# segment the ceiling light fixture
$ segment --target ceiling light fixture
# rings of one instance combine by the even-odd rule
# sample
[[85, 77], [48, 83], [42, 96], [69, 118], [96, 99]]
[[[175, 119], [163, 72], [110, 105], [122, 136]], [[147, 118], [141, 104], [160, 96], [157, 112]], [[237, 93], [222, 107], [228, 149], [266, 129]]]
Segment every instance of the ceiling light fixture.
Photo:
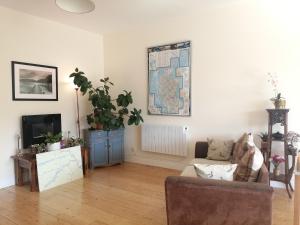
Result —
[[56, 5], [60, 8], [68, 12], [81, 14], [86, 13], [88, 13], [94, 10], [95, 8], [95, 3], [90, 0], [56, 0]]

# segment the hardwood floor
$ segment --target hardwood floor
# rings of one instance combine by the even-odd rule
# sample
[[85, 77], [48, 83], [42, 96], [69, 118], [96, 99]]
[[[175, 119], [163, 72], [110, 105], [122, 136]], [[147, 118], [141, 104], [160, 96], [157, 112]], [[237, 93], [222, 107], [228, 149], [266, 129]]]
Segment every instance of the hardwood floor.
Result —
[[[0, 225], [13, 225], [17, 224], [28, 225], [44, 224], [51, 225], [57, 224], [62, 225], [154, 225], [166, 225], [166, 219], [164, 193], [164, 180], [166, 176], [173, 175], [179, 175], [178, 171], [148, 166], [129, 163], [118, 166], [97, 169], [90, 173], [86, 179], [76, 181], [42, 193], [35, 193], [29, 192], [29, 187], [12, 187], [0, 190]], [[293, 205], [292, 200], [289, 200], [284, 190], [276, 190], [274, 198], [274, 207], [273, 211], [274, 225], [292, 225]]]

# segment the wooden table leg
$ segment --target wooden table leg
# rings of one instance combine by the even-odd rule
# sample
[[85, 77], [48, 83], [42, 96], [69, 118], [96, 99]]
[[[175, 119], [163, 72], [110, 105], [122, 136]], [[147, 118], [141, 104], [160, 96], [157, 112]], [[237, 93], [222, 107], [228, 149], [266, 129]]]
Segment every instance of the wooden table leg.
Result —
[[297, 162], [297, 169], [295, 173], [295, 187], [294, 204], [294, 225], [300, 225], [300, 157], [298, 157]]
[[88, 149], [84, 148], [82, 148], [81, 151], [82, 159], [82, 163], [83, 173], [85, 176], [88, 171], [89, 167], [89, 160]]
[[23, 184], [23, 176], [22, 169], [19, 164], [19, 162], [16, 158], [14, 161], [15, 167], [15, 182], [17, 186], [22, 186]]
[[35, 163], [31, 163], [30, 173], [31, 187], [31, 192], [33, 192], [38, 191], [37, 176], [36, 166]]

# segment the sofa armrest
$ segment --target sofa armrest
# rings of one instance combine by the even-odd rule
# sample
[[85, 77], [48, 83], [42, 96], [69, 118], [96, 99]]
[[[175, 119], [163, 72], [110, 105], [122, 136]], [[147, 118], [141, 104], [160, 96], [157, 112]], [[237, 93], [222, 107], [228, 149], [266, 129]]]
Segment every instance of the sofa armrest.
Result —
[[195, 158], [205, 158], [207, 157], [208, 147], [208, 142], [196, 142], [195, 149]]
[[165, 182], [167, 215], [168, 225], [234, 225], [251, 224], [268, 225], [272, 225], [272, 197], [273, 189], [267, 185], [256, 183], [235, 182], [185, 177], [174, 176], [167, 178]]

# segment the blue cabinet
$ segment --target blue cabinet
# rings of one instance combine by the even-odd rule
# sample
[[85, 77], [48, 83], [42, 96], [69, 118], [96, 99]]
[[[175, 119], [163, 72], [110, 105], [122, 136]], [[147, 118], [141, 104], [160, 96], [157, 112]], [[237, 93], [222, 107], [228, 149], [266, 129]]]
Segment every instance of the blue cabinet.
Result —
[[109, 160], [110, 164], [114, 164], [118, 163], [123, 162], [124, 158], [124, 133], [122, 128], [122, 132], [119, 130], [109, 131], [108, 134], [108, 141], [109, 147], [108, 145], [109, 151]]
[[111, 165], [121, 163], [124, 161], [124, 129], [120, 129], [116, 130], [109, 131], [97, 130], [92, 131], [90, 130], [85, 130], [84, 134], [85, 144], [89, 151], [89, 159], [91, 168], [102, 166]]

